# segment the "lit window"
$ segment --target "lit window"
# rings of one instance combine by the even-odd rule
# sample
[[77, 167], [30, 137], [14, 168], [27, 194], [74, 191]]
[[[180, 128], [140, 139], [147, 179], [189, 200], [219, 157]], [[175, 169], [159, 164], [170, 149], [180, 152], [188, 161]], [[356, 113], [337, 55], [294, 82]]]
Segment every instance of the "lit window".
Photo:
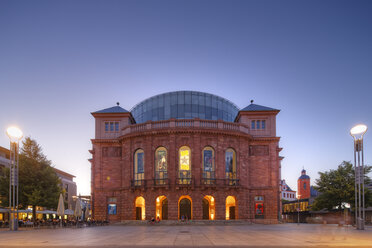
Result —
[[141, 149], [140, 149], [135, 152], [134, 167], [134, 182], [135, 186], [139, 186], [143, 184], [142, 183], [144, 179], [144, 151]]
[[167, 173], [167, 152], [166, 148], [162, 147], [159, 147], [155, 152], [155, 176], [156, 184], [165, 184], [165, 179], [167, 179], [168, 178]]
[[190, 184], [191, 182], [191, 151], [189, 147], [185, 146], [184, 146], [179, 149], [179, 173], [180, 183], [183, 184]]
[[251, 129], [255, 129], [255, 121], [253, 119], [251, 122]]
[[203, 150], [203, 178], [214, 178], [215, 167], [214, 164], [214, 152], [213, 148], [209, 147], [205, 147]]
[[226, 150], [225, 155], [225, 176], [228, 181], [228, 182], [230, 185], [234, 185], [236, 182], [237, 175], [236, 174], [236, 154], [234, 150], [230, 148]]

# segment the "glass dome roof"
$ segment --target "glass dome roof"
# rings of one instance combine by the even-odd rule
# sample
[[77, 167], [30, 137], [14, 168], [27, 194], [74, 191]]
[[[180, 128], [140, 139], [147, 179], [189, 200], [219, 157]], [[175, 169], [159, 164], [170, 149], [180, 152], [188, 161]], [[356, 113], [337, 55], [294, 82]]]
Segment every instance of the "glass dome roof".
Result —
[[236, 105], [224, 98], [212, 94], [194, 91], [177, 91], [157, 95], [147, 99], [139, 103], [131, 109], [131, 113], [137, 124], [149, 121], [167, 120], [172, 118], [179, 119], [190, 119], [197, 118], [209, 120], [217, 120], [221, 119], [229, 122], [233, 122], [239, 110]]

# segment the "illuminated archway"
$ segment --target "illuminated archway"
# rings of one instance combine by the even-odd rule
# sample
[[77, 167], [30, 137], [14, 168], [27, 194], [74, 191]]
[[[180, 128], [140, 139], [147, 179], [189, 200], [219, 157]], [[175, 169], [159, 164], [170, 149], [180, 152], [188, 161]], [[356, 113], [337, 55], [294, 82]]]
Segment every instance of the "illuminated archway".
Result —
[[213, 196], [208, 195], [204, 197], [202, 201], [203, 207], [203, 219], [214, 220], [215, 218], [215, 200]]
[[136, 216], [136, 220], [145, 220], [146, 217], [145, 212], [145, 199], [141, 196], [140, 196], [136, 198], [135, 202]]
[[167, 220], [168, 218], [168, 201], [166, 197], [166, 196], [163, 195], [156, 198], [156, 218], [159, 218], [161, 220]]
[[178, 214], [179, 219], [182, 219], [182, 215], [185, 220], [189, 219], [192, 219], [192, 200], [190, 196], [186, 195], [179, 197], [178, 205], [179, 209]]
[[236, 200], [234, 196], [228, 196], [226, 199], [226, 220], [236, 219]]

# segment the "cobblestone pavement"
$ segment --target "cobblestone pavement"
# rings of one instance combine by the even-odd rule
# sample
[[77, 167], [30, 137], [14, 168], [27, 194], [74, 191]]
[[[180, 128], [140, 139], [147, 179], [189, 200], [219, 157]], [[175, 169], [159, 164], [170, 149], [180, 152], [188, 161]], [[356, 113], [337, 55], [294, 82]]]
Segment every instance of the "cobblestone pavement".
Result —
[[207, 226], [162, 226], [151, 225], [145, 226], [110, 226], [83, 228], [51, 229], [30, 229], [13, 232], [5, 230], [0, 231], [0, 247], [111, 247], [228, 247], [372, 247], [372, 227], [366, 227], [366, 230], [356, 230], [351, 227], [339, 227], [335, 225], [294, 224], [260, 225], [253, 225]]

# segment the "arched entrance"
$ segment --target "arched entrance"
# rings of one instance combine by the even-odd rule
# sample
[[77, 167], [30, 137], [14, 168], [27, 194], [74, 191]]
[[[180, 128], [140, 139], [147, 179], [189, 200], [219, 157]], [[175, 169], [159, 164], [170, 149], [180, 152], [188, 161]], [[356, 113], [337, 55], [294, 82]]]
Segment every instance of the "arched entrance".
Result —
[[179, 202], [179, 219], [185, 218], [183, 219], [188, 220], [192, 219], [192, 213], [191, 208], [192, 210], [192, 205], [191, 198], [188, 196], [181, 196]]
[[229, 220], [236, 219], [236, 202], [235, 197], [231, 196], [228, 196], [226, 199], [226, 220]]
[[137, 197], [135, 201], [136, 216], [136, 220], [145, 220], [145, 199], [141, 196], [139, 197]]
[[212, 196], [208, 195], [204, 197], [202, 201], [203, 209], [203, 219], [210, 220], [214, 220], [215, 218], [215, 204], [214, 197]]
[[156, 218], [159, 218], [161, 220], [167, 220], [168, 218], [168, 201], [166, 197], [164, 196], [160, 196], [156, 198]]

